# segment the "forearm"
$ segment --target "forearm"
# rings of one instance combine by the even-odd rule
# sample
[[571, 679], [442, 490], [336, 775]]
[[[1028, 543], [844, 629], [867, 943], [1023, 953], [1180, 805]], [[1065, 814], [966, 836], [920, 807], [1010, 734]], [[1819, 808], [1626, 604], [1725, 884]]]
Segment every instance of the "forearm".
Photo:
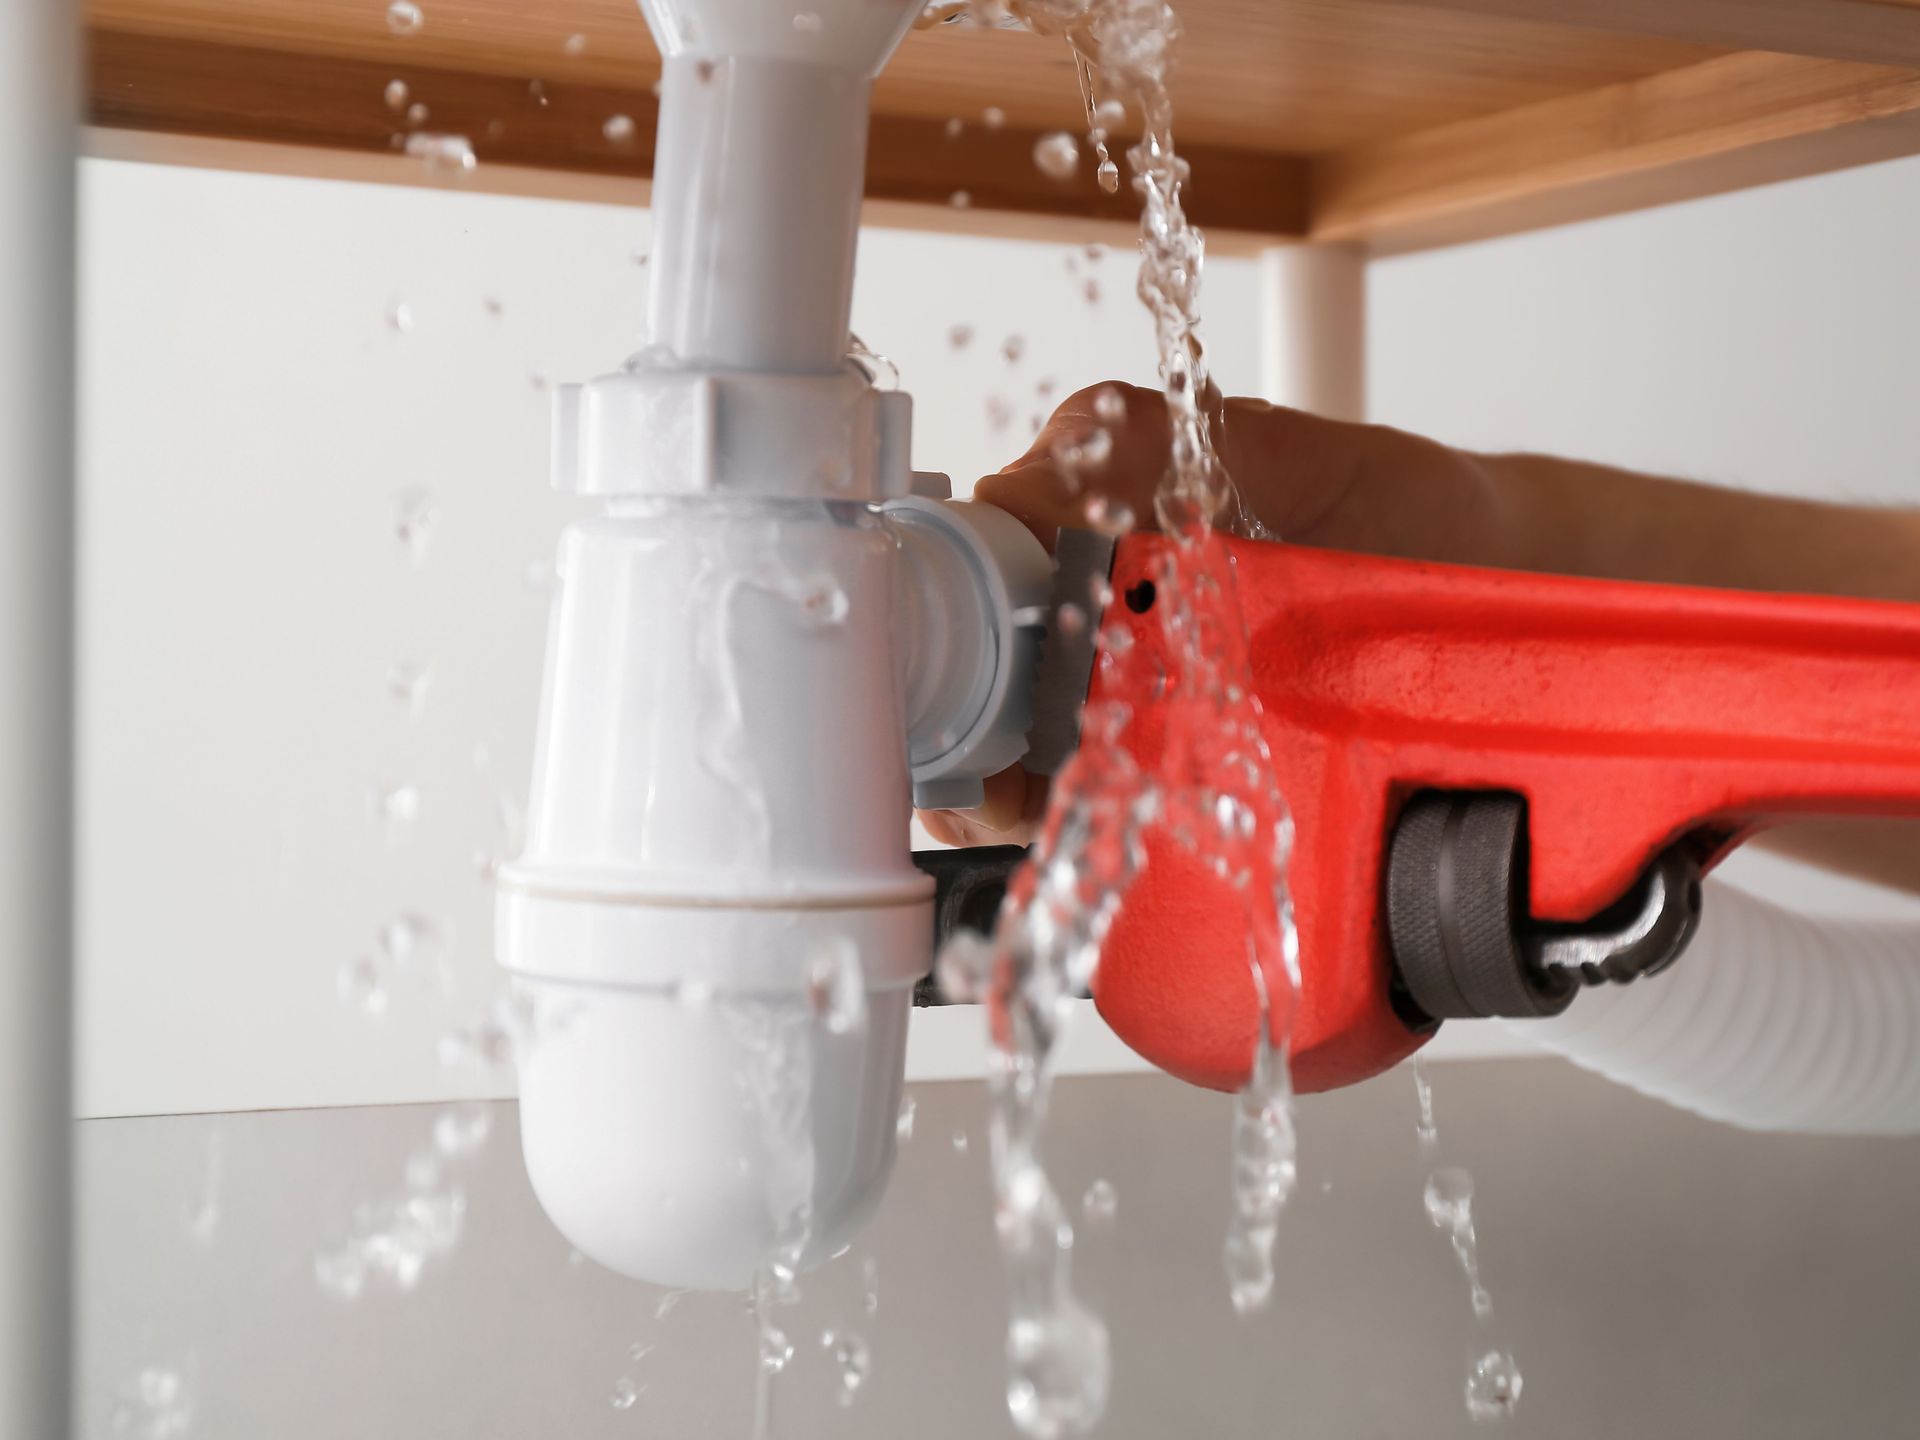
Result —
[[[1526, 567], [1575, 574], [1765, 591], [1920, 601], [1920, 512], [1840, 505], [1757, 495], [1536, 456], [1480, 457], [1510, 529], [1507, 542], [1533, 550]], [[1920, 893], [1920, 825], [1903, 821], [1831, 820], [1789, 824], [1759, 838], [1767, 847], [1830, 870]]]
[[1766, 591], [1920, 601], [1920, 511], [1843, 505], [1759, 495], [1534, 455], [1476, 457], [1487, 470], [1510, 542], [1531, 550], [1527, 567], [1563, 573]]
[[1221, 425], [1224, 458], [1259, 518], [1280, 535], [1310, 544], [1500, 568], [1739, 589], [1920, 600], [1920, 511], [1863, 507], [1768, 496], [1541, 455], [1466, 453], [1390, 427], [1349, 425], [1249, 402], [1230, 402]]

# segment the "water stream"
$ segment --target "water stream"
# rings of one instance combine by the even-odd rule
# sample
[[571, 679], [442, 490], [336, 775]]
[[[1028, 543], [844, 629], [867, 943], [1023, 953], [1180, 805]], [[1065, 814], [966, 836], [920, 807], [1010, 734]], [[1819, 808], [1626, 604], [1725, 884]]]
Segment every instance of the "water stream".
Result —
[[[1481, 1279], [1478, 1241], [1472, 1210], [1474, 1187], [1470, 1173], [1462, 1167], [1436, 1165], [1439, 1154], [1439, 1134], [1435, 1120], [1431, 1081], [1424, 1059], [1416, 1058], [1413, 1068], [1419, 1112], [1415, 1136], [1428, 1171], [1422, 1199], [1429, 1221], [1447, 1236], [1467, 1283], [1476, 1336], [1475, 1350], [1486, 1343], [1493, 1318], [1493, 1298]], [[1470, 1361], [1465, 1387], [1465, 1403], [1470, 1418], [1481, 1423], [1503, 1420], [1513, 1413], [1524, 1385], [1521, 1372], [1509, 1349], [1497, 1347], [1485, 1349]]]
[[[1118, 188], [1106, 145], [1109, 126], [1132, 112], [1143, 131], [1125, 156], [1142, 206], [1137, 293], [1153, 319], [1172, 436], [1170, 462], [1155, 499], [1157, 527], [1176, 542], [1156, 579], [1170, 668], [1165, 676], [1128, 675], [1146, 662], [1116, 626], [1102, 632], [1102, 657], [1119, 693], [1144, 693], [1157, 681], [1167, 711], [1167, 748], [1157, 773], [1143, 776], [1123, 740], [1130, 715], [1115, 702], [1086, 708], [1080, 748], [1055, 780], [1041, 834], [990, 939], [958, 941], [942, 958], [943, 975], [982, 998], [993, 1042], [991, 1146], [998, 1233], [1010, 1280], [1008, 1408], [1021, 1430], [1042, 1439], [1087, 1431], [1104, 1411], [1110, 1366], [1106, 1326], [1075, 1296], [1071, 1274], [1072, 1226], [1043, 1166], [1042, 1146], [1056, 1047], [1075, 995], [1086, 993], [1108, 928], [1145, 859], [1148, 834], [1163, 834], [1203, 860], [1242, 897], [1249, 977], [1261, 1017], [1232, 1124], [1232, 1206], [1223, 1256], [1230, 1299], [1242, 1314], [1261, 1310], [1273, 1293], [1272, 1255], [1280, 1213], [1295, 1184], [1295, 1138], [1286, 1047], [1298, 985], [1298, 946], [1284, 876], [1293, 830], [1260, 727], [1231, 565], [1214, 529], [1244, 521], [1230, 480], [1213, 450], [1208, 411], [1215, 392], [1197, 327], [1205, 243], [1181, 207], [1187, 167], [1176, 151], [1168, 86], [1179, 29], [1171, 7], [1155, 0], [972, 0], [974, 22], [995, 25], [1006, 12], [1071, 44], [1086, 106], [1098, 184]], [[1105, 506], [1088, 523], [1115, 534], [1132, 522]], [[1098, 614], [1107, 596], [1089, 595], [1088, 610]]]
[[[1261, 730], [1231, 565], [1215, 527], [1257, 534], [1213, 448], [1208, 411], [1216, 396], [1198, 329], [1205, 240], [1186, 220], [1168, 85], [1180, 28], [1165, 0], [946, 0], [928, 10], [927, 23], [959, 16], [991, 27], [1019, 23], [1069, 44], [1081, 90], [1095, 185], [1115, 194], [1122, 176], [1108, 142], [1131, 116], [1141, 132], [1124, 157], [1141, 205], [1137, 294], [1152, 318], [1172, 432], [1171, 456], [1151, 517], [1174, 543], [1156, 580], [1171, 669], [1160, 679], [1168, 745], [1155, 774], [1143, 776], [1125, 742], [1130, 714], [1117, 703], [1088, 707], [1078, 752], [1057, 778], [1041, 835], [991, 938], [958, 941], [941, 960], [943, 977], [981, 997], [992, 1037], [990, 1148], [996, 1229], [1010, 1280], [1007, 1407], [1021, 1430], [1042, 1440], [1092, 1429], [1105, 1409], [1110, 1368], [1107, 1328], [1072, 1288], [1073, 1218], [1044, 1170], [1044, 1139], [1056, 1046], [1152, 837], [1165, 837], [1203, 860], [1239, 897], [1259, 1024], [1231, 1121], [1231, 1198], [1223, 1256], [1227, 1294], [1236, 1311], [1253, 1314], [1271, 1302], [1278, 1222], [1297, 1179], [1288, 1040], [1299, 981], [1298, 943], [1284, 877], [1294, 831]], [[812, 1045], [861, 1024], [864, 987], [841, 955], [820, 955], [810, 963], [807, 1007], [778, 1015], [746, 1008], [732, 1019], [755, 1032], [764, 1064], [742, 1078], [743, 1100], [762, 1115], [777, 1252], [752, 1289], [759, 1341], [756, 1436], [771, 1433], [775, 1380], [796, 1353], [779, 1316], [796, 1298], [795, 1275], [810, 1237], [811, 1149], [804, 1134]], [[354, 1292], [384, 1265], [407, 1287], [425, 1259], [456, 1244], [465, 1200], [457, 1188], [419, 1194], [435, 1168], [391, 1206], [358, 1217], [348, 1243], [315, 1259], [323, 1281]], [[538, 1026], [510, 1000], [476, 1030], [451, 1037], [456, 1059], [509, 1060]], [[864, 1340], [844, 1328], [821, 1335], [848, 1404], [866, 1381], [870, 1358]], [[399, 143], [434, 169], [463, 173], [475, 164], [466, 138], [417, 130]], [[424, 561], [436, 512], [423, 490], [401, 496], [394, 525], [409, 560]], [[713, 749], [698, 761], [730, 773], [738, 698], [720, 684], [703, 702], [715, 717]], [[1099, 636], [1115, 693], [1146, 692], [1129, 671], [1150, 663], [1111, 626]], [[1077, 172], [1079, 144], [1062, 132], [1041, 141], [1034, 162], [1055, 179]], [[418, 793], [404, 784], [377, 791], [375, 809], [390, 834], [412, 821]], [[729, 591], [692, 605], [715, 652], [725, 654]], [[1111, 438], [1103, 429], [1078, 441], [1070, 466], [1091, 476], [1107, 459]], [[429, 676], [425, 664], [390, 677], [390, 693], [416, 714]], [[1094, 502], [1087, 524], [1117, 536], [1135, 524], [1123, 507]], [[424, 16], [410, 0], [393, 0], [386, 17], [397, 35], [418, 31]], [[1109, 1187], [1082, 1200], [1085, 1220], [1111, 1224], [1116, 1202]], [[645, 1387], [622, 1376], [611, 1403], [628, 1410]], [[632, 139], [631, 120], [612, 116], [603, 137], [616, 145]], [[1090, 593], [1080, 614], [1097, 617], [1110, 596]], [[383, 98], [396, 111], [411, 99], [397, 81]], [[1010, 366], [1025, 348], [1015, 335], [1001, 349]], [[911, 1101], [900, 1116], [900, 1139], [912, 1136]], [[746, 812], [752, 842], [765, 844], [756, 815]], [[974, 339], [969, 326], [949, 335], [957, 349]], [[990, 108], [980, 122], [995, 129], [1003, 118]], [[733, 576], [711, 577], [726, 592]]]

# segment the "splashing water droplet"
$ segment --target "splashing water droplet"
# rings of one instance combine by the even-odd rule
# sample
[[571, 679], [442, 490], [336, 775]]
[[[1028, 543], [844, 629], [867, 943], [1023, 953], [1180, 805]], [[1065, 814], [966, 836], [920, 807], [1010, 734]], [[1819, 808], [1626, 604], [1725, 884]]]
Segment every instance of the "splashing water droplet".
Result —
[[622, 1412], [630, 1410], [634, 1407], [639, 1397], [640, 1389], [630, 1378], [622, 1376], [615, 1382], [610, 1397], [611, 1409]]
[[422, 102], [417, 101], [408, 106], [405, 117], [407, 125], [416, 129], [427, 121], [430, 116], [430, 108]]
[[1089, 1185], [1082, 1198], [1082, 1216], [1091, 1225], [1110, 1225], [1117, 1217], [1118, 1199], [1116, 1189], [1110, 1181], [1100, 1177]]
[[1476, 1422], [1487, 1423], [1506, 1419], [1514, 1412], [1523, 1390], [1523, 1377], [1511, 1354], [1503, 1351], [1490, 1351], [1473, 1363], [1466, 1382], [1465, 1395], [1469, 1416]]
[[1435, 1123], [1432, 1089], [1424, 1058], [1416, 1055], [1412, 1066], [1419, 1112], [1416, 1128], [1416, 1137], [1422, 1154], [1430, 1158], [1435, 1153], [1438, 1143], [1437, 1127]]
[[852, 1406], [870, 1371], [871, 1360], [869, 1348], [863, 1338], [853, 1332], [841, 1332], [830, 1329], [823, 1332], [820, 1338], [821, 1347], [827, 1351], [837, 1370], [839, 1403], [843, 1407]]
[[397, 299], [390, 302], [386, 312], [386, 318], [389, 328], [400, 335], [411, 332], [414, 327], [414, 316], [410, 305], [406, 300]]
[[992, 130], [1001, 128], [1005, 124], [1006, 118], [1005, 113], [1001, 108], [994, 106], [988, 106], [982, 111], [981, 122], [988, 129]]
[[399, 660], [388, 669], [387, 692], [405, 711], [409, 720], [418, 720], [422, 714], [430, 686], [432, 673], [429, 664], [423, 661]]
[[1102, 191], [1108, 194], [1118, 193], [1120, 180], [1118, 167], [1114, 161], [1108, 159], [1101, 162], [1096, 169], [1096, 181]]
[[424, 1192], [433, 1190], [441, 1184], [445, 1173], [439, 1154], [430, 1150], [421, 1150], [410, 1155], [406, 1162], [403, 1179], [409, 1191]]
[[643, 1341], [635, 1341], [629, 1348], [629, 1360], [636, 1363], [645, 1359], [653, 1351], [654, 1346], [651, 1342]]
[[665, 1319], [689, 1292], [684, 1289], [673, 1289], [663, 1293], [655, 1305], [654, 1316], [656, 1321]]
[[953, 191], [948, 198], [949, 205], [956, 210], [964, 210], [970, 208], [973, 199], [969, 191], [962, 189]]
[[391, 838], [396, 838], [417, 819], [421, 803], [419, 789], [410, 782], [402, 782], [388, 786], [377, 787], [371, 797], [372, 812]]
[[911, 1140], [914, 1133], [917, 1102], [914, 1096], [908, 1094], [902, 1096], [896, 1122], [896, 1138], [899, 1143], [905, 1143]]
[[538, 106], [545, 108], [550, 104], [543, 82], [537, 78], [529, 82], [528, 90], [529, 96]]
[[367, 1280], [367, 1266], [358, 1251], [352, 1248], [318, 1252], [314, 1258], [315, 1285], [328, 1297], [338, 1301], [349, 1302], [357, 1299], [364, 1290]]
[[442, 938], [438, 927], [426, 916], [413, 912], [401, 912], [382, 924], [376, 933], [376, 942], [386, 960], [398, 966], [414, 965], [437, 954]]
[[1471, 1204], [1474, 1185], [1468, 1172], [1455, 1167], [1445, 1167], [1435, 1170], [1428, 1180], [1423, 1197], [1427, 1216], [1437, 1228], [1455, 1232], [1472, 1227]]
[[1441, 1167], [1431, 1172], [1423, 1196], [1426, 1213], [1435, 1227], [1446, 1232], [1469, 1286], [1470, 1303], [1476, 1317], [1485, 1320], [1492, 1315], [1492, 1300], [1480, 1277], [1476, 1233], [1472, 1214], [1473, 1184], [1468, 1171], [1455, 1167]]
[[421, 8], [411, 0], [392, 0], [386, 10], [386, 22], [389, 30], [396, 34], [405, 35], [415, 33], [421, 28], [424, 17]]
[[221, 1221], [221, 1194], [225, 1165], [225, 1148], [224, 1133], [215, 1129], [207, 1137], [205, 1168], [199, 1194], [187, 1215], [187, 1229], [192, 1240], [203, 1247], [213, 1244]]
[[140, 1402], [150, 1410], [162, 1410], [172, 1408], [180, 1402], [184, 1388], [178, 1372], [166, 1367], [153, 1366], [143, 1369], [138, 1376], [137, 1389]]
[[1006, 429], [1013, 417], [1013, 407], [1004, 397], [997, 395], [990, 395], [985, 402], [986, 416], [990, 429], [997, 433]]
[[410, 487], [395, 497], [394, 532], [410, 562], [417, 567], [426, 559], [437, 517], [437, 511], [430, 493], [423, 487]]
[[802, 12], [794, 15], [792, 23], [794, 31], [805, 34], [818, 34], [824, 31], [824, 20], [819, 14], [811, 12]]
[[872, 349], [856, 333], [850, 336], [848, 360], [860, 370], [874, 388], [887, 391], [897, 390], [900, 383], [899, 369], [889, 358]]
[[958, 139], [964, 132], [964, 121], [958, 117], [952, 117], [945, 122], [944, 131], [945, 137], [949, 140]]
[[1041, 1318], [1016, 1319], [1009, 1328], [1007, 1404], [1011, 1418], [1023, 1432], [1040, 1440], [1083, 1433], [1092, 1428], [1101, 1416], [1110, 1379], [1110, 1357], [1106, 1330], [1091, 1313], [1070, 1300]]
[[410, 89], [404, 80], [394, 79], [387, 84], [384, 91], [384, 99], [387, 107], [397, 112], [403, 110], [407, 103]]
[[1099, 533], [1117, 538], [1130, 533], [1135, 526], [1136, 520], [1130, 508], [1124, 503], [1103, 495], [1094, 495], [1088, 499], [1086, 506], [1086, 517], [1089, 527]]
[[948, 332], [949, 345], [956, 350], [963, 350], [971, 343], [975, 332], [972, 326], [964, 323], [953, 325]]
[[866, 989], [858, 947], [843, 935], [826, 940], [809, 958], [806, 979], [806, 997], [811, 1014], [830, 1034], [845, 1035], [864, 1028], [867, 1018]]
[[1126, 120], [1126, 108], [1122, 101], [1114, 97], [1103, 98], [1094, 108], [1092, 115], [1093, 121], [1103, 129], [1111, 130]]
[[1097, 280], [1089, 278], [1084, 283], [1082, 287], [1082, 294], [1086, 303], [1090, 305], [1096, 305], [1100, 303], [1102, 296], [1101, 286]]
[[966, 1154], [969, 1148], [969, 1138], [965, 1129], [956, 1129], [951, 1138], [952, 1147], [956, 1154]]
[[368, 957], [357, 957], [341, 965], [336, 975], [336, 990], [342, 1003], [373, 1017], [383, 1016], [387, 1008], [388, 998], [384, 983], [373, 960]]
[[1035, 143], [1033, 154], [1035, 166], [1048, 178], [1063, 182], [1072, 180], [1079, 169], [1079, 148], [1074, 136], [1063, 131], [1056, 131], [1044, 136]]
[[[1290, 1078], [1284, 1053], [1263, 1037], [1247, 1082], [1236, 1097], [1232, 1135], [1233, 1164], [1232, 1171], [1233, 1207], [1223, 1251], [1231, 1304], [1243, 1316], [1263, 1310], [1270, 1300], [1274, 1282], [1273, 1252], [1280, 1217], [1297, 1184], [1297, 1145]], [[1265, 983], [1256, 969], [1256, 983]]]
[[586, 52], [588, 44], [587, 36], [582, 33], [574, 33], [569, 35], [563, 43], [563, 53], [570, 57], [576, 57]]
[[865, 1311], [869, 1316], [877, 1314], [880, 1307], [880, 1268], [877, 1259], [870, 1255], [863, 1258], [861, 1266], [863, 1286], [863, 1303]]
[[1061, 440], [1052, 447], [1051, 457], [1056, 465], [1069, 476], [1077, 480], [1084, 472], [1098, 470], [1106, 465], [1112, 454], [1112, 436], [1105, 428], [1095, 428], [1075, 438]]
[[761, 1372], [766, 1375], [777, 1375], [784, 1371], [794, 1354], [793, 1344], [783, 1330], [769, 1321], [761, 1325], [759, 1337], [759, 1361]]
[[1016, 333], [1008, 336], [1002, 343], [1000, 350], [1001, 357], [1008, 365], [1017, 365], [1026, 352], [1026, 341], [1022, 335]]
[[486, 1144], [491, 1132], [492, 1117], [489, 1108], [482, 1102], [467, 1102], [442, 1110], [435, 1118], [433, 1130], [434, 1144], [439, 1153], [449, 1158], [462, 1158], [478, 1152]]
[[1057, 608], [1054, 618], [1055, 628], [1060, 635], [1067, 637], [1074, 637], [1084, 633], [1087, 623], [1086, 611], [1080, 606], [1072, 602], [1064, 602]]
[[443, 1033], [436, 1042], [436, 1056], [442, 1068], [455, 1069], [476, 1059], [472, 1041], [465, 1031], [454, 1030]]
[[504, 314], [504, 303], [496, 297], [491, 295], [482, 296], [482, 307], [490, 317], [499, 318]]
[[406, 155], [422, 162], [429, 173], [435, 175], [463, 175], [477, 169], [477, 160], [470, 139], [465, 135], [416, 132], [407, 138], [404, 149]]
[[1127, 404], [1123, 393], [1112, 386], [1104, 386], [1094, 395], [1093, 410], [1095, 417], [1105, 425], [1117, 425], [1127, 418]]
[[603, 124], [603, 136], [608, 142], [618, 145], [631, 144], [635, 137], [635, 124], [631, 117], [624, 114], [611, 115]]

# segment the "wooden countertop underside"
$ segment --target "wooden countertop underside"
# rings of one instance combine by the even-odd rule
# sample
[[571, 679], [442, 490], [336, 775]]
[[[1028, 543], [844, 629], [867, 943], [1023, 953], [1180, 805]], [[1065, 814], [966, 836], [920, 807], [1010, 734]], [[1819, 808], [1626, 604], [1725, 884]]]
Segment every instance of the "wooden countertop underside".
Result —
[[[1920, 151], [1920, 0], [1174, 0], [1186, 31], [1175, 89], [1177, 138], [1194, 165], [1188, 209], [1203, 226], [1243, 236], [1359, 243], [1381, 253], [1476, 239]], [[202, 140], [271, 142], [276, 167], [326, 171], [326, 152], [389, 156], [407, 122], [383, 98], [394, 78], [431, 112], [422, 128], [470, 136], [483, 170], [645, 178], [651, 158], [658, 58], [632, 0], [421, 0], [425, 23], [405, 37], [387, 29], [384, 0], [93, 0], [88, 8], [91, 124]], [[1101, 196], [1086, 168], [1070, 183], [1047, 179], [1030, 159], [1038, 136], [1085, 123], [1065, 42], [1023, 33], [948, 26], [912, 34], [878, 83], [867, 182], [871, 200], [915, 208], [914, 223], [969, 229], [1125, 220], [1133, 198]], [[615, 113], [634, 119], [631, 139], [608, 140], [603, 125]], [[981, 118], [989, 106], [1006, 116], [996, 129]]]

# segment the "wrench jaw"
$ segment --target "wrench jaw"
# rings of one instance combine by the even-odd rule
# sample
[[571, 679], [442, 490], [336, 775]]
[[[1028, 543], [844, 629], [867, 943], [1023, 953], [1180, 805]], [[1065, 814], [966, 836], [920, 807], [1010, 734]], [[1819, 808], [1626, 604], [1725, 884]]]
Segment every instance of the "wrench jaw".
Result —
[[1701, 915], [1700, 864], [1683, 844], [1661, 852], [1630, 893], [1603, 914], [1579, 927], [1537, 925], [1521, 940], [1530, 965], [1542, 972], [1563, 974], [1583, 986], [1625, 984], [1661, 974], [1679, 958], [1697, 932]]
[[1665, 970], [1684, 951], [1697, 929], [1700, 910], [1700, 861], [1684, 841], [1661, 852], [1625, 896], [1588, 920], [1577, 924], [1537, 922], [1525, 910], [1527, 863], [1526, 808], [1523, 798], [1509, 793], [1425, 791], [1411, 798], [1393, 826], [1385, 887], [1390, 948], [1400, 1017], [1418, 1031], [1450, 1018], [1542, 1018], [1562, 1013], [1586, 986], [1629, 983]]
[[[1021, 765], [1031, 774], [1055, 775], [1079, 745], [1082, 711], [1087, 699], [1097, 653], [1098, 635], [1104, 617], [1094, 598], [1111, 573], [1116, 547], [1114, 539], [1088, 530], [1062, 527], [1055, 546], [1053, 579], [1039, 664], [1034, 683], [1032, 720], [1028, 733], [1028, 748]], [[1086, 619], [1078, 628], [1057, 624], [1063, 605], [1077, 606]]]

